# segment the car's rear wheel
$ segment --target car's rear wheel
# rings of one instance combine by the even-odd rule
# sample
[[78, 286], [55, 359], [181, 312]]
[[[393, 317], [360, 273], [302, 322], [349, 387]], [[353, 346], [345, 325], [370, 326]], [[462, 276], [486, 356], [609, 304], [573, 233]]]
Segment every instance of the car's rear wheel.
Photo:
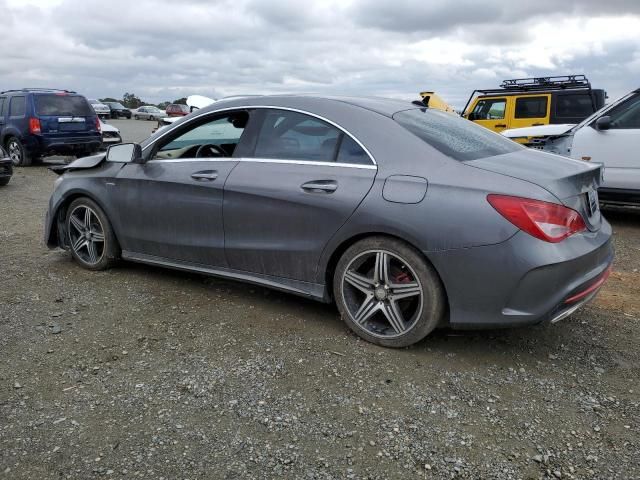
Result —
[[15, 137], [12, 137], [7, 140], [6, 144], [6, 148], [14, 166], [28, 166], [32, 164], [32, 159], [19, 139]]
[[0, 186], [5, 186], [9, 183], [10, 179], [10, 177], [6, 177], [4, 178], [0, 178]]
[[112, 266], [119, 256], [119, 247], [112, 228], [104, 212], [95, 202], [88, 198], [80, 198], [73, 201], [68, 209], [65, 223], [67, 239], [74, 260], [84, 268], [91, 270], [103, 270]]
[[446, 301], [443, 287], [436, 272], [415, 249], [398, 240], [385, 237], [371, 237], [355, 243], [343, 254], [337, 265], [333, 281], [334, 296], [339, 310], [346, 323], [356, 334], [373, 343], [389, 347], [404, 347], [420, 341], [441, 323], [444, 317]]

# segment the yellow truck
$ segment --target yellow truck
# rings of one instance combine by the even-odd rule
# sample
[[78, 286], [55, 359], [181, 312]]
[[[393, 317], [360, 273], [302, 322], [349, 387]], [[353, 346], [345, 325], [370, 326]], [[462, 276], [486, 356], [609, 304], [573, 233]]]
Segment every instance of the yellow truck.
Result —
[[604, 106], [607, 95], [603, 89], [592, 89], [589, 80], [583, 75], [569, 75], [568, 76], [540, 77], [504, 80], [499, 88], [474, 90], [463, 110], [462, 116], [476, 123], [497, 132], [508, 129], [554, 124], [576, 124]]

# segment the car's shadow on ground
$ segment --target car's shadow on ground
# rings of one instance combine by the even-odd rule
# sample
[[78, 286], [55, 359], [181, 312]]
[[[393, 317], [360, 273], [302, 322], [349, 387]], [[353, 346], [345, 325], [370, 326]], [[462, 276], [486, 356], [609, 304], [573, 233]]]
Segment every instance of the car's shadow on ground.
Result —
[[[236, 308], [243, 310], [245, 304], [248, 312], [267, 312], [263, 317], [263, 323], [253, 323], [252, 328], [276, 329], [287, 325], [271, 321], [264, 323], [269, 315], [284, 318], [302, 318], [315, 330], [309, 335], [317, 335], [319, 329], [323, 331], [323, 337], [344, 336], [357, 347], [372, 353], [387, 349], [364, 342], [350, 331], [341, 319], [334, 303], [326, 304], [292, 294], [242, 282], [136, 263], [122, 262], [111, 273], [133, 276], [127, 283], [149, 282], [163, 292], [176, 288], [196, 296], [220, 295], [233, 301]], [[514, 359], [527, 355], [546, 360], [549, 354], [573, 342], [576, 335], [581, 335], [580, 329], [562, 324], [556, 325], [539, 325], [506, 329], [476, 330], [454, 330], [446, 326], [435, 330], [423, 340], [412, 346], [402, 349], [404, 353], [419, 357], [456, 355], [458, 359], [473, 364], [480, 358], [484, 362], [493, 362], [506, 358]], [[580, 322], [580, 316], [585, 314], [584, 310], [575, 314], [577, 319], [564, 322]], [[304, 329], [296, 329], [294, 334], [304, 335]]]

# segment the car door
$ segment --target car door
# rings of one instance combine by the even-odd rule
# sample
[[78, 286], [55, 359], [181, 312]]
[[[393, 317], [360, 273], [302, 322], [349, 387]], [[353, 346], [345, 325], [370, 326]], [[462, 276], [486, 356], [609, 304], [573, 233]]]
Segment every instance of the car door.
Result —
[[250, 153], [242, 156], [237, 166], [231, 173], [225, 186], [224, 204], [225, 249], [229, 266], [235, 270], [313, 282], [321, 252], [330, 239], [355, 210], [372, 186], [377, 170], [371, 158], [354, 139], [336, 126], [310, 115], [282, 109], [260, 110], [261, 124]]
[[508, 120], [510, 118], [508, 106], [510, 102], [508, 97], [479, 98], [473, 109], [469, 114], [467, 118], [491, 130], [498, 132], [510, 127]]
[[636, 190], [640, 189], [640, 155], [638, 151], [640, 146], [640, 93], [637, 93], [603, 114], [610, 117], [610, 128], [606, 130], [597, 130], [594, 122], [577, 130], [574, 137], [571, 156], [573, 158], [604, 164], [605, 169], [603, 187]]
[[141, 164], [125, 164], [115, 180], [115, 198], [118, 204], [120, 241], [125, 254], [130, 253], [207, 266], [225, 266], [222, 208], [224, 183], [237, 162], [234, 156], [235, 149], [242, 140], [244, 130], [249, 120], [249, 112], [241, 110], [197, 118], [167, 133], [145, 150], [146, 161]]
[[535, 95], [530, 95], [513, 97], [514, 105], [514, 112], [513, 117], [509, 123], [509, 128], [520, 128], [532, 126], [537, 126], [549, 124], [550, 104], [551, 94], [539, 94]]

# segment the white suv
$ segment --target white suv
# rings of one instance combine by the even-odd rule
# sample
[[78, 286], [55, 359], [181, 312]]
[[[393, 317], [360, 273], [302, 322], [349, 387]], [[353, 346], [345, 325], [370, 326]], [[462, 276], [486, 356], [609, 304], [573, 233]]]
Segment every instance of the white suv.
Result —
[[505, 130], [502, 134], [512, 139], [538, 137], [537, 147], [544, 151], [604, 165], [604, 180], [598, 191], [601, 199], [604, 203], [631, 204], [640, 205], [640, 88], [604, 107], [576, 126], [566, 125], [554, 132], [544, 131], [544, 127], [530, 127], [519, 129]]

